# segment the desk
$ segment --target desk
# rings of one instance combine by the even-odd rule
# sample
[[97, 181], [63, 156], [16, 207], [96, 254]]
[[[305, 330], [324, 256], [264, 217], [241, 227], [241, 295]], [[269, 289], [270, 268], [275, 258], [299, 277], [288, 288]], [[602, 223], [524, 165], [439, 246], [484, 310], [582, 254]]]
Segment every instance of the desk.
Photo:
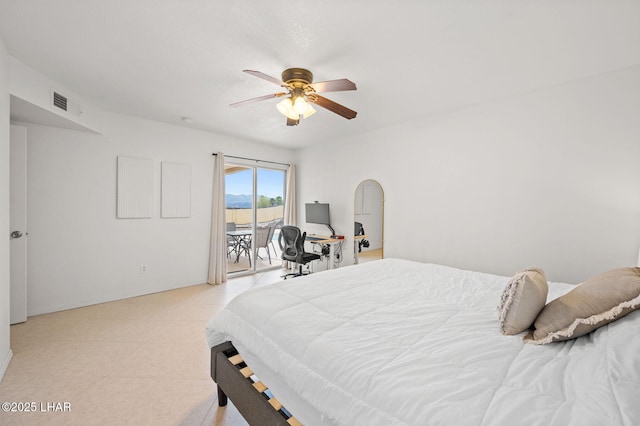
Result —
[[315, 234], [307, 234], [305, 241], [314, 244], [329, 245], [330, 250], [327, 269], [333, 269], [336, 267], [334, 263], [336, 251], [336, 246], [344, 241], [344, 239], [338, 239], [332, 238], [328, 236], [323, 236]]
[[358, 235], [354, 236], [354, 264], [358, 264], [359, 262], [359, 255], [358, 242], [369, 237], [366, 234], [364, 235]]
[[249, 257], [249, 263], [250, 267], [251, 265], [250, 249], [251, 245], [252, 229], [246, 229], [244, 230], [227, 231], [225, 234], [233, 239], [234, 246], [232, 250], [235, 251], [236, 255], [235, 263], [239, 262], [239, 258], [242, 251], [246, 252]]

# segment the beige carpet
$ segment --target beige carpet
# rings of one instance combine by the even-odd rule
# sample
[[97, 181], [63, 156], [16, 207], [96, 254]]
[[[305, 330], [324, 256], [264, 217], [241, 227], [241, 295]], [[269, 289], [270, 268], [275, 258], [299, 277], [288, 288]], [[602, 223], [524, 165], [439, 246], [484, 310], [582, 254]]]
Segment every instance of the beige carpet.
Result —
[[260, 274], [234, 278], [219, 286], [201, 285], [28, 318], [28, 322], [10, 327], [13, 358], [0, 385], [0, 402], [26, 403], [21, 408], [35, 408], [35, 412], [0, 412], [0, 424], [23, 425], [247, 425], [231, 403], [226, 408], [218, 409], [215, 385], [209, 375], [209, 352], [204, 331], [205, 323], [236, 295], [252, 287], [270, 284], [278, 280], [281, 273], [280, 269]]

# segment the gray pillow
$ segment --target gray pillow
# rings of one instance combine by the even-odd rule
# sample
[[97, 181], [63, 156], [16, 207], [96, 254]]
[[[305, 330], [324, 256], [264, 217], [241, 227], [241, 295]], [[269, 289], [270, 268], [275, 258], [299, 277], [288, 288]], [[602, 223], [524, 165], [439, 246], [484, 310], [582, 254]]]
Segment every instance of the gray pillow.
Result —
[[616, 269], [593, 277], [579, 285], [568, 293], [552, 301], [541, 311], [534, 324], [534, 330], [524, 337], [526, 343], [543, 344], [575, 338], [583, 335], [624, 316], [640, 307], [640, 267]]
[[506, 335], [514, 335], [529, 329], [538, 315], [545, 305], [548, 292], [548, 286], [546, 278], [543, 271], [538, 268], [527, 268], [516, 273], [510, 280], [504, 290], [498, 307], [499, 315], [499, 326], [502, 333]]

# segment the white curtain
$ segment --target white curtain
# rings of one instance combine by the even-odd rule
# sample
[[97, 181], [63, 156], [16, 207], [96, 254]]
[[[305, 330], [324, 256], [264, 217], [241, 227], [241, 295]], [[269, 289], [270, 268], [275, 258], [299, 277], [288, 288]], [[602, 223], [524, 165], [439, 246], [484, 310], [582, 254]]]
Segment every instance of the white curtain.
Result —
[[286, 189], [285, 203], [284, 210], [284, 224], [296, 226], [297, 222], [296, 211], [296, 199], [295, 194], [296, 190], [295, 185], [296, 177], [295, 179], [296, 169], [294, 164], [290, 164], [287, 174]]
[[[287, 225], [297, 226], [296, 203], [296, 199], [295, 195], [296, 191], [295, 185], [296, 177], [296, 169], [294, 164], [290, 164], [287, 173], [286, 190], [284, 212], [284, 224]], [[285, 269], [291, 268], [290, 262], [284, 260], [281, 266]]]
[[211, 225], [211, 236], [209, 266], [208, 279], [208, 284], [220, 284], [226, 281], [227, 277], [227, 253], [226, 230], [225, 173], [225, 160], [223, 152], [218, 152], [215, 156], [214, 166], [212, 200]]

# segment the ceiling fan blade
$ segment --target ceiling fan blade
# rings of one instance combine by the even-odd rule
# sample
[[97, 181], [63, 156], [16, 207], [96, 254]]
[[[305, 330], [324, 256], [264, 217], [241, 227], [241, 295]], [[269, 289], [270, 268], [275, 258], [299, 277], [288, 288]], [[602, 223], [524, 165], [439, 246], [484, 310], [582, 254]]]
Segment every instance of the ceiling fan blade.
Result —
[[309, 100], [314, 103], [318, 105], [347, 119], [351, 119], [356, 118], [357, 112], [350, 109], [342, 105], [323, 97], [319, 95], [309, 96]]
[[308, 85], [311, 87], [318, 93], [327, 92], [344, 91], [353, 90], [357, 90], [356, 84], [347, 79], [339, 79], [337, 80], [333, 80], [313, 83]]
[[294, 126], [298, 125], [300, 120], [298, 118], [297, 120], [291, 119], [287, 117], [287, 126]]
[[277, 93], [263, 96], [250, 99], [230, 104], [231, 107], [236, 107], [256, 102], [273, 98], [280, 97], [286, 95], [286, 93], [282, 92], [281, 93]]
[[263, 73], [259, 71], [249, 70], [243, 70], [243, 72], [250, 74], [258, 78], [260, 78], [268, 81], [278, 85], [286, 87], [286, 84], [279, 79], [276, 78]]

